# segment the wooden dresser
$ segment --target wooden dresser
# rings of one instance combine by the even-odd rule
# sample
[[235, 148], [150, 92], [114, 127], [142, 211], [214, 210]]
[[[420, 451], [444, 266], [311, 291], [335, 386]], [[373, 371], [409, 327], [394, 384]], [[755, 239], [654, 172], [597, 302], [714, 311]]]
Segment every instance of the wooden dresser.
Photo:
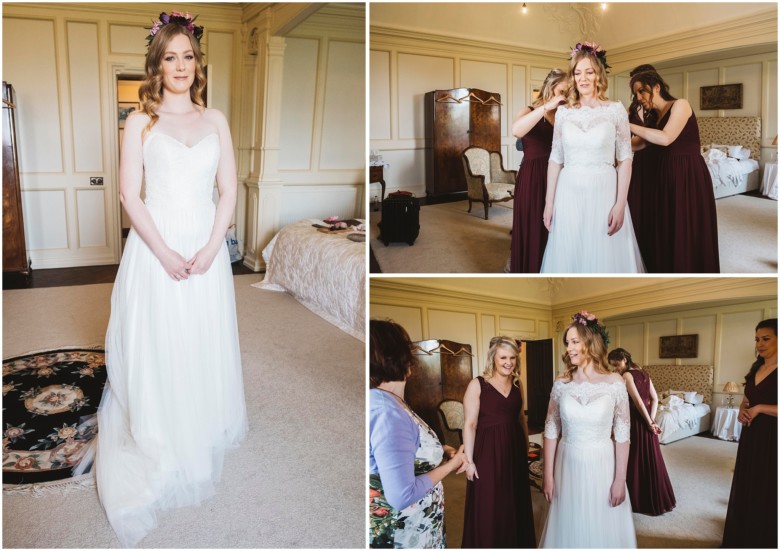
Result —
[[473, 88], [457, 88], [449, 90], [436, 90], [425, 94], [426, 168], [426, 194], [431, 197], [466, 191], [467, 187], [464, 176], [461, 155], [464, 150], [471, 146], [481, 147], [490, 151], [501, 151], [501, 95]]
[[16, 135], [15, 96], [13, 88], [10, 84], [3, 82], [3, 136], [2, 140], [3, 178], [3, 271], [29, 273], [30, 265], [27, 254], [23, 218]]

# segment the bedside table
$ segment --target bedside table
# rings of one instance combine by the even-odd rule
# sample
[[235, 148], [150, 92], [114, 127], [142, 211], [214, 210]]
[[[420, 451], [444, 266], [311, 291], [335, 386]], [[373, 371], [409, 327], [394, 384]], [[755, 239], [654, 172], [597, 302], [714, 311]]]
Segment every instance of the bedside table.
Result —
[[738, 408], [731, 408], [720, 406], [716, 410], [711, 430], [712, 434], [718, 438], [723, 440], [738, 441], [741, 433], [742, 425], [737, 419], [739, 412]]
[[777, 162], [768, 162], [764, 164], [763, 176], [761, 186], [761, 194], [777, 201], [778, 198], [778, 184], [777, 180], [778, 172], [778, 166]]

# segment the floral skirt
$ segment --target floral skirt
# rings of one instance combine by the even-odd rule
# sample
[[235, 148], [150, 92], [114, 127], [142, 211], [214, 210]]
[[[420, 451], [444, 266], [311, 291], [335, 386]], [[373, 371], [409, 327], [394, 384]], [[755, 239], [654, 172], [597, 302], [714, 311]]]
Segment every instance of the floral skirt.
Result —
[[444, 495], [441, 481], [437, 484], [420, 500], [402, 510], [395, 509], [386, 502], [381, 481], [378, 474], [371, 474], [369, 480], [369, 505], [370, 523], [369, 544], [371, 548], [445, 548], [444, 511]]

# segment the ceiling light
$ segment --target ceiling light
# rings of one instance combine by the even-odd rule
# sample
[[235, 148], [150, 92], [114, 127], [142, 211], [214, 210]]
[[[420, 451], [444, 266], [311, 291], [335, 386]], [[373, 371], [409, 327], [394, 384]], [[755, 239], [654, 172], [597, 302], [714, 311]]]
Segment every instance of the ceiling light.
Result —
[[525, 2], [522, 5], [522, 13], [525, 14], [527, 13], [527, 6]]

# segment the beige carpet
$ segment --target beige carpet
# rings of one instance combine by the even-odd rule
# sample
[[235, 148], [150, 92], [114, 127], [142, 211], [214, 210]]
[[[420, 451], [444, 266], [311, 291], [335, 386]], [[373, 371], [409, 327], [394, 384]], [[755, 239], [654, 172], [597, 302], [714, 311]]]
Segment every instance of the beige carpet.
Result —
[[[420, 235], [412, 247], [404, 243], [391, 243], [388, 247], [378, 240], [379, 230], [377, 224], [381, 219], [381, 213], [371, 213], [371, 248], [383, 273], [502, 273], [508, 259], [511, 243], [512, 208], [507, 203], [497, 204], [490, 209], [490, 220], [484, 221], [482, 207], [475, 206], [469, 215], [467, 200], [422, 207], [420, 211]], [[769, 199], [743, 195], [738, 195], [716, 200], [721, 268], [721, 273], [776, 273], [778, 268], [777, 249], [777, 202]]]
[[[737, 443], [695, 436], [661, 447], [677, 500], [677, 507], [672, 511], [657, 518], [633, 513], [639, 548], [715, 548], [720, 547], [737, 448]], [[461, 547], [465, 501], [465, 476], [448, 476], [444, 481], [445, 493], [445, 519], [447, 534], [447, 547]], [[549, 506], [540, 491], [531, 488], [536, 535], [538, 539], [541, 535]], [[541, 435], [533, 435], [531, 440], [541, 444]]]
[[[247, 275], [235, 277], [238, 315], [250, 433], [241, 447], [226, 454], [224, 470], [216, 495], [197, 508], [178, 509], [160, 514], [159, 527], [140, 543], [145, 548], [365, 548], [365, 349], [362, 343], [319, 318], [287, 295], [249, 287], [263, 276]], [[3, 357], [57, 346], [102, 344], [108, 319], [111, 284], [85, 286], [3, 291]], [[34, 497], [30, 495], [5, 495], [3, 499], [3, 547], [8, 548], [112, 548], [120, 546], [101, 509], [94, 487]]]

